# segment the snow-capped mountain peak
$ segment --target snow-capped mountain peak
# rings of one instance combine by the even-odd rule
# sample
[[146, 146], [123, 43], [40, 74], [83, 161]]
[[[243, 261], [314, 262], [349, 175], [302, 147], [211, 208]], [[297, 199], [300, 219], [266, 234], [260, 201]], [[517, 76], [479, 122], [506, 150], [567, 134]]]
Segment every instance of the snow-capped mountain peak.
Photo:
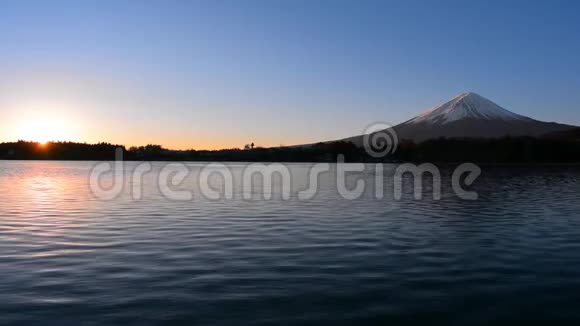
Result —
[[[458, 95], [445, 103], [423, 113], [410, 120], [389, 128], [389, 134], [396, 133], [395, 139], [419, 143], [429, 140], [442, 138], [453, 139], [497, 139], [505, 137], [542, 137], [552, 133], [570, 130], [577, 127], [557, 123], [540, 121], [511, 112], [503, 108], [489, 100], [475, 93], [469, 92]], [[341, 141], [350, 142], [357, 146], [365, 146], [368, 139], [368, 134], [341, 139]]]
[[490, 120], [515, 121], [528, 121], [532, 119], [511, 112], [503, 108], [491, 101], [473, 92], [467, 92], [459, 95], [447, 102], [431, 109], [406, 122], [405, 124], [427, 123], [439, 125], [465, 119]]

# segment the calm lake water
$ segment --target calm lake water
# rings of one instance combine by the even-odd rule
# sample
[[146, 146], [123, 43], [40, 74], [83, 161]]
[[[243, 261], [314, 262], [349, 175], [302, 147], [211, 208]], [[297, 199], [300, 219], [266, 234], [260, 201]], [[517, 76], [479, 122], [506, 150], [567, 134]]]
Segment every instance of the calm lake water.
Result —
[[[307, 185], [309, 164], [290, 164], [293, 180], [290, 200], [281, 199], [279, 187], [272, 187], [273, 199], [243, 200], [241, 187], [235, 184], [233, 200], [209, 200], [200, 195], [196, 176], [204, 164], [186, 164], [193, 174], [175, 189], [191, 189], [195, 197], [189, 201], [174, 201], [164, 198], [156, 185], [163, 163], [153, 163], [153, 171], [143, 178], [143, 199], [132, 200], [130, 179], [121, 195], [110, 201], [99, 201], [89, 190], [89, 172], [94, 162], [0, 162], [0, 324], [117, 325], [187, 324], [192, 325], [243, 325], [440, 324], [453, 325], [550, 321], [578, 323], [580, 319], [580, 168], [486, 168], [470, 189], [480, 193], [477, 201], [460, 200], [451, 190], [450, 167], [443, 169], [442, 200], [432, 200], [428, 179], [423, 201], [413, 199], [411, 180], [405, 180], [403, 200], [394, 200], [386, 180], [385, 198], [378, 200], [370, 190], [357, 200], [344, 200], [338, 193], [331, 173], [320, 177], [318, 191], [312, 200], [298, 200], [296, 193]], [[372, 185], [376, 178], [371, 165], [366, 171], [349, 174], [349, 182], [363, 180]], [[237, 179], [245, 165], [227, 164]], [[126, 163], [125, 170], [134, 171], [136, 163]], [[385, 166], [385, 180], [395, 166]]]

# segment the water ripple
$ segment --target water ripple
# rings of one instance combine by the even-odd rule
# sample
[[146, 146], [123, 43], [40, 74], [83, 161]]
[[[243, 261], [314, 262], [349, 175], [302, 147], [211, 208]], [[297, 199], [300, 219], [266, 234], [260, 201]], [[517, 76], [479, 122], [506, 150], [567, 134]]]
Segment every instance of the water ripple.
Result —
[[[451, 191], [449, 179], [445, 176], [442, 200], [433, 200], [426, 186], [424, 200], [415, 201], [408, 186], [400, 202], [388, 196], [380, 201], [367, 195], [351, 202], [340, 198], [330, 178], [323, 178], [316, 198], [299, 202], [294, 191], [291, 200], [243, 201], [238, 190], [233, 200], [215, 201], [198, 198], [190, 202], [171, 202], [160, 195], [152, 177], [144, 180], [146, 200], [132, 201], [127, 193], [110, 202], [97, 201], [89, 192], [88, 181], [89, 162], [1, 162], [0, 167], [0, 187], [3, 197], [0, 207], [0, 324], [57, 324], [61, 325], [134, 324], [252, 325], [307, 324], [422, 324], [443, 323], [451, 325], [500, 323], [505, 324], [548, 321], [579, 322], [580, 314], [575, 304], [580, 300], [580, 213], [578, 200], [580, 171], [574, 168], [487, 168], [474, 186], [480, 199], [472, 202], [459, 200]], [[292, 164], [293, 176], [307, 178], [308, 165]], [[375, 176], [367, 171], [357, 175], [371, 183]], [[184, 186], [196, 189], [196, 183], [191, 179]], [[245, 165], [236, 164], [231, 167], [240, 171]], [[200, 169], [200, 164], [191, 164], [191, 169]], [[157, 174], [161, 165], [157, 163], [153, 165]]]

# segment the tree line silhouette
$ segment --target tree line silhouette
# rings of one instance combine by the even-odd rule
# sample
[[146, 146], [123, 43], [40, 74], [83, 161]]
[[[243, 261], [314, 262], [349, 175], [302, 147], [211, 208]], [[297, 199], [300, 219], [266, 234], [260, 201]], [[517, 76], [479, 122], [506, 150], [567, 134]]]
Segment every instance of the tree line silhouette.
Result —
[[420, 143], [406, 142], [400, 143], [396, 152], [383, 158], [375, 158], [368, 155], [364, 148], [360, 148], [351, 143], [342, 141], [327, 143], [321, 143], [305, 146], [265, 148], [248, 146], [244, 149], [200, 150], [170, 150], [154, 144], [126, 149], [123, 145], [107, 143], [92, 144], [69, 142], [52, 142], [45, 144], [23, 141], [8, 143], [0, 143], [0, 159], [7, 160], [114, 160], [116, 150], [121, 147], [124, 160], [133, 161], [207, 161], [282, 162], [336, 162], [338, 155], [343, 155], [345, 162], [455, 162], [494, 163], [580, 163], [580, 129], [571, 132], [555, 134], [543, 138], [521, 137], [507, 137], [499, 139], [435, 139]]

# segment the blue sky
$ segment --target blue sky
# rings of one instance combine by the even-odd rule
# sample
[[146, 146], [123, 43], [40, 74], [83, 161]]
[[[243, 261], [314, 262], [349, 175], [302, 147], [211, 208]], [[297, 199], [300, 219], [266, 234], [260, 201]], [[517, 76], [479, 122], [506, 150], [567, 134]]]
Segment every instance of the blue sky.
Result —
[[578, 1], [238, 1], [56, 1], [0, 1], [0, 107], [5, 114], [0, 131], [0, 142], [24, 138], [46, 120], [58, 120], [56, 135], [73, 140], [107, 141], [129, 145], [159, 143], [171, 148], [206, 148], [239, 147], [251, 141], [266, 146], [336, 139], [361, 133], [373, 121], [401, 122], [464, 91], [474, 91], [517, 113], [539, 119], [580, 125], [580, 26]]

